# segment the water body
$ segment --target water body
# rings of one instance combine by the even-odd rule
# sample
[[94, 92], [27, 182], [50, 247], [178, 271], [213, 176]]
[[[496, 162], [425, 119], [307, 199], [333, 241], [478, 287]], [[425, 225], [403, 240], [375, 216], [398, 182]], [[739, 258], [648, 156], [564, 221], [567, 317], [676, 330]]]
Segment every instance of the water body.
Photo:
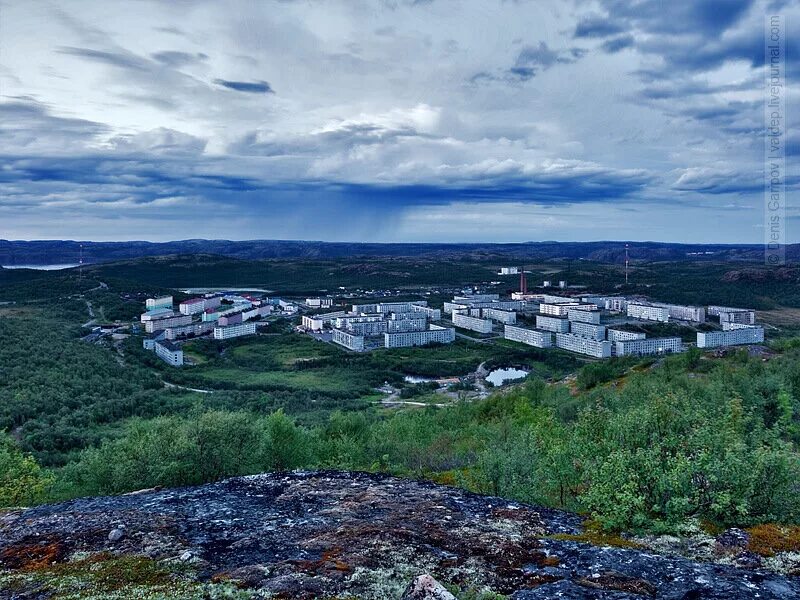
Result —
[[500, 386], [508, 382], [523, 379], [529, 374], [529, 371], [513, 368], [506, 368], [504, 369], [496, 369], [492, 371], [487, 375], [486, 380], [493, 384], [495, 386]]
[[79, 266], [78, 264], [50, 264], [46, 265], [2, 265], [2, 268], [7, 269], [24, 269], [43, 270], [47, 271], [54, 270], [59, 270], [73, 268]]
[[435, 380], [431, 378], [422, 377], [416, 376], [407, 375], [403, 378], [406, 383], [417, 384], [430, 382]]

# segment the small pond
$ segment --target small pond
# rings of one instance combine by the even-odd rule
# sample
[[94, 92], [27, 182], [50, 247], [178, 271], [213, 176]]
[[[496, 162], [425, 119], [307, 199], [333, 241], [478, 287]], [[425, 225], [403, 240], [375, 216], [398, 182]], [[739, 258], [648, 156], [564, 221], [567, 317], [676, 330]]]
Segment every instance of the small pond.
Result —
[[530, 371], [513, 368], [506, 368], [502, 369], [497, 369], [493, 370], [487, 375], [486, 380], [496, 386], [500, 386], [508, 382], [523, 379], [529, 374]]

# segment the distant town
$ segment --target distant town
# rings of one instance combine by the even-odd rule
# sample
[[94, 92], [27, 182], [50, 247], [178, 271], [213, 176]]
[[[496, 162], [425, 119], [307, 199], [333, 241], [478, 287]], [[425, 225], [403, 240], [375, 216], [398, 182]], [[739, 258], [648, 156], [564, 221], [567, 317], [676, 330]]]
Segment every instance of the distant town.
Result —
[[529, 292], [525, 271], [517, 267], [502, 267], [498, 275], [520, 275], [519, 289], [506, 298], [477, 288], [467, 288], [443, 303], [441, 308], [429, 306], [427, 300], [385, 301], [345, 304], [347, 299], [330, 296], [288, 300], [250, 293], [210, 292], [175, 304], [172, 295], [147, 299], [139, 321], [147, 335], [142, 344], [171, 366], [184, 366], [184, 355], [181, 345], [185, 340], [204, 337], [222, 341], [255, 334], [270, 316], [301, 317], [297, 331], [356, 352], [451, 343], [459, 336], [484, 341], [500, 338], [539, 348], [556, 348], [598, 359], [632, 355], [638, 356], [661, 355], [682, 352], [689, 346], [681, 336], [649, 337], [637, 328], [643, 324], [673, 324], [697, 327], [694, 346], [703, 349], [763, 343], [765, 329], [756, 323], [755, 311], [747, 308], [720, 306], [694, 306], [653, 302], [645, 298], [616, 295], [595, 295], [569, 287], [566, 281], [545, 281]]

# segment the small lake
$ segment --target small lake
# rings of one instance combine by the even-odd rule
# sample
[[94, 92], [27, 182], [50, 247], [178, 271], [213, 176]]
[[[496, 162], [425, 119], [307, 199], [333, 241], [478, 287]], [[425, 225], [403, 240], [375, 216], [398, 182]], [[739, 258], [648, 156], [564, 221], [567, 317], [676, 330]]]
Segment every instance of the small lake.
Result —
[[431, 378], [416, 376], [407, 375], [403, 378], [406, 383], [417, 384], [430, 382], [435, 380]]
[[24, 269], [45, 270], [45, 271], [66, 269], [73, 268], [79, 266], [78, 264], [50, 264], [48, 265], [2, 265], [2, 268], [7, 269]]
[[506, 368], [504, 369], [496, 369], [492, 371], [487, 375], [486, 380], [493, 384], [495, 386], [500, 386], [508, 382], [523, 379], [529, 374], [529, 371], [513, 368]]

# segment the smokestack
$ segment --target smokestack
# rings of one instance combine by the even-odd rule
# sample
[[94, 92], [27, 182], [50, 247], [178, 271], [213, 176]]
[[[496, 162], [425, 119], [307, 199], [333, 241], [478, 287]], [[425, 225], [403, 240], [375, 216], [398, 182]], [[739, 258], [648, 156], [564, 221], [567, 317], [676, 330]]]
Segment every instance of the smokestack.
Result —
[[520, 291], [523, 295], [527, 293], [527, 284], [524, 266], [523, 266], [520, 271]]

